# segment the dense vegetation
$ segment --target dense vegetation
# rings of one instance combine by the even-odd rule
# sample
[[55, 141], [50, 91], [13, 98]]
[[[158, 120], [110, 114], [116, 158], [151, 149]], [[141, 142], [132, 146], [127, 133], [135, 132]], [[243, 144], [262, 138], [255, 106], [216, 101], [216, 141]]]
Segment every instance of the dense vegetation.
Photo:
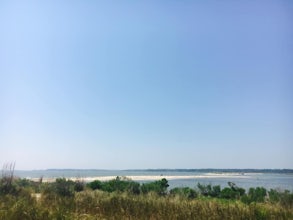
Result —
[[129, 179], [118, 177], [112, 180], [103, 182], [96, 180], [86, 184], [81, 180], [77, 181], [73, 181], [62, 178], [56, 179], [56, 181], [51, 183], [34, 182], [26, 179], [18, 179], [11, 176], [5, 176], [0, 179], [0, 219], [293, 219], [293, 194], [288, 191], [280, 191], [272, 189], [268, 190], [262, 187], [250, 188], [247, 192], [229, 181], [228, 186], [222, 189], [219, 185], [214, 186], [198, 184], [194, 189], [188, 187], [168, 189], [168, 182], [166, 179], [140, 184]]

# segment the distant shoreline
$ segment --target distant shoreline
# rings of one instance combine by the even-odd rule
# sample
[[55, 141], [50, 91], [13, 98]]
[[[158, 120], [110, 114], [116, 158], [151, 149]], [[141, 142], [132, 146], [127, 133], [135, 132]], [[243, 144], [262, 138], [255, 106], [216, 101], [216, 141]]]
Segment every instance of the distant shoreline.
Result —
[[215, 173], [286, 173], [293, 174], [293, 169], [222, 169], [208, 168], [205, 168], [201, 169], [44, 169], [24, 170], [14, 170], [17, 172], [27, 172], [36, 171], [57, 172], [61, 172], [68, 171], [72, 172], [79, 171], [111, 171], [122, 171], [129, 172], [127, 171], [136, 172], [194, 172]]
[[[219, 178], [251, 178], [250, 176], [244, 175], [238, 173], [224, 174], [216, 174], [208, 173], [205, 175], [186, 175], [182, 176], [176, 175], [177, 176], [167, 175], [139, 175], [133, 176], [127, 175], [129, 176], [122, 176], [122, 178], [131, 179], [129, 180], [138, 181], [152, 181], [159, 180], [163, 178], [165, 178], [168, 180], [192, 179], [198, 179]], [[88, 177], [64, 177], [68, 180], [76, 181], [80, 180], [86, 182], [90, 182], [95, 180], [104, 181], [108, 181], [116, 178], [118, 176], [92, 176]], [[53, 182], [59, 177], [47, 177], [42, 179], [43, 182]], [[39, 178], [27, 178], [34, 181], [38, 181], [41, 179]]]

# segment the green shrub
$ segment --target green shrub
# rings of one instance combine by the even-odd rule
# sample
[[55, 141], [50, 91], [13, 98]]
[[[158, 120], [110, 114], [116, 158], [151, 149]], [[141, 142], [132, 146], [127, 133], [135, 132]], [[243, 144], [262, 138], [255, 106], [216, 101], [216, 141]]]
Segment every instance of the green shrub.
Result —
[[220, 185], [213, 186], [210, 184], [206, 185], [198, 183], [197, 186], [198, 189], [201, 195], [206, 196], [214, 197], [218, 197], [218, 198], [220, 197], [221, 189]]
[[292, 209], [293, 205], [293, 193], [289, 193], [291, 192], [287, 190], [285, 190], [285, 192], [281, 194], [281, 200], [280, 198], [281, 205], [291, 207]]
[[94, 181], [93, 181], [87, 184], [87, 186], [93, 190], [100, 189], [102, 189], [102, 185], [103, 185], [101, 181], [97, 180], [96, 180]]
[[47, 188], [47, 192], [51, 192], [50, 191], [57, 194], [58, 195], [64, 197], [70, 197], [74, 195], [74, 187], [75, 183], [74, 182], [70, 180], [66, 180], [65, 178], [57, 178], [54, 183], [50, 184], [48, 190]]
[[127, 192], [133, 194], [137, 195], [140, 194], [140, 184], [136, 182], [132, 181], [131, 181], [127, 187]]
[[130, 180], [125, 179], [121, 179], [123, 178], [117, 176], [115, 179], [107, 181], [102, 184], [102, 189], [103, 191], [112, 192], [116, 191], [123, 192], [127, 191], [127, 189], [130, 184]]
[[169, 186], [168, 182], [164, 177], [163, 179], [156, 181], [148, 183], [146, 183], [142, 184], [141, 189], [141, 191], [145, 194], [151, 192], [155, 192], [159, 195], [166, 195], [167, 193], [167, 189]]
[[[249, 204], [253, 202], [257, 202], [260, 203], [265, 202], [265, 198], [267, 194], [267, 192], [267, 190], [265, 188], [261, 187], [258, 187], [254, 188], [250, 188], [247, 194], [242, 196], [241, 199], [241, 201], [247, 204]], [[276, 201], [280, 199], [278, 199], [279, 195], [278, 196], [275, 191], [271, 192], [272, 198], [276, 203]], [[269, 193], [268, 193], [269, 196], [271, 194]]]
[[218, 197], [219, 198], [220, 197], [221, 189], [220, 185], [215, 185], [217, 186], [213, 186], [211, 191], [210, 194], [211, 197]]
[[184, 198], [193, 199], [197, 197], [197, 192], [195, 190], [188, 187], [185, 187], [181, 188], [177, 187], [170, 190], [170, 195], [175, 196], [175, 195], [179, 195], [179, 196]]
[[265, 188], [261, 187], [258, 187], [254, 188], [250, 188], [248, 192], [248, 196], [250, 197], [253, 202], [263, 202], [265, 201], [265, 197], [267, 192]]
[[226, 187], [221, 191], [220, 196], [221, 198], [230, 199], [236, 199], [238, 195], [238, 193], [234, 190], [231, 188]]
[[269, 199], [272, 203], [275, 203], [280, 201], [281, 195], [282, 193], [274, 189], [270, 189], [270, 191], [268, 191]]
[[11, 194], [16, 195], [19, 191], [19, 187], [15, 184], [14, 180], [11, 179], [6, 177], [4, 177], [0, 179], [0, 195], [4, 195]]
[[118, 177], [118, 175], [115, 179], [103, 182], [96, 180], [87, 184], [87, 186], [93, 190], [99, 189], [100, 190], [108, 192], [128, 192], [134, 194], [139, 194], [140, 192], [140, 184], [129, 179], [124, 178], [122, 177]]
[[74, 187], [74, 191], [76, 192], [80, 192], [84, 190], [85, 186], [84, 182], [79, 180], [77, 180], [76, 182], [75, 180]]
[[212, 189], [211, 184], [206, 185], [198, 183], [197, 185], [197, 189], [198, 188], [201, 195], [205, 196], [209, 196]]
[[244, 194], [245, 196], [245, 189], [241, 188], [235, 185], [237, 184], [230, 182], [228, 182], [228, 184], [230, 188], [226, 187], [222, 190], [221, 191], [218, 195], [219, 198], [232, 199], [240, 199]]

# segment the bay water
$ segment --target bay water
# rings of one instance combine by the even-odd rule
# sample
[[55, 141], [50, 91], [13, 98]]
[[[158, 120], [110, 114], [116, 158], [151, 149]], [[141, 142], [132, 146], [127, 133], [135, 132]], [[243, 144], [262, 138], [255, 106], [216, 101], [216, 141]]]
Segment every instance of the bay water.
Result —
[[137, 181], [141, 183], [152, 181], [163, 178], [167, 179], [171, 188], [178, 187], [188, 187], [195, 188], [198, 183], [205, 184], [219, 185], [223, 188], [228, 186], [228, 182], [233, 182], [238, 186], [247, 189], [251, 187], [264, 187], [268, 189], [289, 190], [293, 192], [293, 172], [285, 173], [279, 173], [275, 172], [271, 173], [267, 172], [240, 172], [221, 172], [191, 171], [169, 170], [79, 170], [71, 169], [65, 170], [54, 169], [52, 170], [37, 170], [25, 171], [15, 170], [14, 175], [18, 177], [36, 180], [42, 178], [45, 180], [53, 180], [57, 178], [66, 178], [79, 179], [88, 182], [91, 180], [105, 178], [115, 178], [116, 176], [125, 177], [133, 177]]

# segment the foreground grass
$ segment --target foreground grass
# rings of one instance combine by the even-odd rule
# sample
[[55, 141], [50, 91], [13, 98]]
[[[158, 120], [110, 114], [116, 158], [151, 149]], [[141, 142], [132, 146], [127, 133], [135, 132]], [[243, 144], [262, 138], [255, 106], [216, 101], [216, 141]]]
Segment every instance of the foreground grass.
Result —
[[245, 204], [240, 201], [234, 201], [222, 199], [206, 198], [189, 199], [171, 196], [162, 196], [152, 193], [145, 195], [131, 195], [127, 193], [107, 192], [87, 190], [75, 193], [73, 197], [63, 197], [52, 194], [43, 194], [38, 200], [27, 191], [22, 192], [22, 194], [17, 196], [9, 195], [1, 196], [0, 205], [0, 219], [95, 219], [293, 219], [293, 211], [292, 207], [284, 207], [278, 204], [262, 203], [257, 203]]
[[293, 219], [293, 194], [288, 191], [281, 192], [274, 190], [267, 191], [265, 188], [251, 188], [248, 192], [232, 183], [229, 183], [229, 187], [222, 189], [218, 186], [204, 185], [198, 184], [197, 188], [192, 189], [187, 187], [181, 188], [175, 188], [168, 191], [168, 181], [165, 179], [141, 185], [130, 180], [117, 177], [116, 179], [105, 182], [96, 181], [86, 184], [80, 181], [75, 182], [64, 179], [58, 179], [52, 183], [38, 183], [23, 179], [4, 178], [0, 179], [0, 220], [53, 219], [169, 219], [246, 219]]
[[[288, 219], [292, 217], [292, 210], [286, 210], [279, 206], [274, 206], [267, 204], [254, 204], [246, 205], [238, 201], [231, 201], [215, 199], [195, 199], [191, 200], [175, 197], [159, 197], [153, 194], [149, 194], [146, 196], [132, 196], [120, 194], [106, 195], [104, 193], [98, 192], [94, 194], [84, 192], [77, 195], [80, 198], [76, 201], [81, 201], [79, 209], [83, 213], [89, 213], [95, 216], [95, 212], [90, 213], [90, 207], [97, 207], [99, 214], [97, 217], [118, 219], [122, 217], [125, 219]], [[84, 199], [88, 199], [89, 197], [93, 199], [91, 206], [81, 206], [81, 204], [85, 204]]]

